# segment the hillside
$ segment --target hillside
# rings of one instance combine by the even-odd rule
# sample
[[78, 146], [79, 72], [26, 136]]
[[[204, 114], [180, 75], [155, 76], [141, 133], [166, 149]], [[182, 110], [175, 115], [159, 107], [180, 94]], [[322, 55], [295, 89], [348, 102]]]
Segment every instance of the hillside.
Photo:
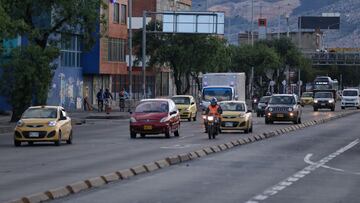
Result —
[[[289, 19], [291, 31], [297, 31], [297, 17], [307, 15], [318, 16], [323, 13], [336, 12], [341, 13], [341, 21], [340, 30], [323, 30], [325, 34], [324, 43], [330, 47], [360, 47], [360, 0], [254, 0], [254, 20], [261, 16], [268, 19], [268, 32], [278, 32], [279, 28], [278, 24], [280, 15], [280, 29], [282, 32], [286, 31], [286, 21], [285, 16], [287, 13], [290, 17]], [[208, 10], [213, 11], [224, 11], [227, 18], [225, 23], [226, 31], [225, 29], [226, 36], [230, 30], [231, 41], [236, 43], [236, 33], [243, 31], [250, 30], [251, 24], [251, 0], [207, 0], [208, 4]], [[193, 0], [193, 10], [206, 10], [206, 0]], [[254, 22], [254, 27], [256, 30], [256, 25]]]

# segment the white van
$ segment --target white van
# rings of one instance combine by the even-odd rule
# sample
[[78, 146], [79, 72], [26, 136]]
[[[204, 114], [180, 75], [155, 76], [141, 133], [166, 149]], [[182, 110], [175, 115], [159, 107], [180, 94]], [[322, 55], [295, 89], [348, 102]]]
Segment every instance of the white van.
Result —
[[355, 108], [360, 109], [359, 92], [359, 90], [357, 89], [345, 89], [342, 91], [341, 108], [344, 109], [347, 107], [357, 107]]

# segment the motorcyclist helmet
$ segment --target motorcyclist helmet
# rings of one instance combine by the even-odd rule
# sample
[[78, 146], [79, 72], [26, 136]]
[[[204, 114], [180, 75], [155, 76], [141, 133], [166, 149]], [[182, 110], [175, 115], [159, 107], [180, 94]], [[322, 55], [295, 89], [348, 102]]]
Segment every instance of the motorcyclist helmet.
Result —
[[215, 97], [211, 99], [210, 104], [213, 106], [217, 105], [217, 99]]

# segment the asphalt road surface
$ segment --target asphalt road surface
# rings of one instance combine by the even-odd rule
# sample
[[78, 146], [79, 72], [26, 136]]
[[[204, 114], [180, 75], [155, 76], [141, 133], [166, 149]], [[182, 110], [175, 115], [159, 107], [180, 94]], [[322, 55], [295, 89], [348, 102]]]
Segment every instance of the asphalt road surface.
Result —
[[356, 203], [360, 202], [360, 133], [360, 127], [358, 123], [360, 114], [351, 116], [320, 125], [293, 132], [286, 135], [239, 147], [194, 161], [173, 166], [169, 168], [152, 173], [138, 176], [134, 178], [105, 186], [96, 190], [92, 190], [55, 201], [65, 203], [69, 202], [86, 203], [105, 202], [110, 203], [122, 202], [126, 203], [159, 202], [234, 202], [255, 203], [266, 202], [275, 203], [306, 202], [328, 203], [337, 202]]
[[[235, 139], [249, 136], [249, 134], [239, 133], [230, 133], [222, 134], [215, 140], [208, 140], [207, 135], [203, 133], [203, 128], [200, 119], [196, 122], [182, 122], [181, 133], [179, 138], [166, 139], [162, 136], [153, 136], [146, 138], [130, 139], [128, 129], [128, 120], [123, 120], [89, 121], [86, 125], [74, 127], [74, 145], [68, 145], [65, 144], [60, 147], [55, 147], [51, 144], [35, 144], [32, 146], [28, 145], [18, 148], [13, 147], [12, 142], [13, 139], [12, 134], [4, 134], [0, 135], [0, 185], [0, 202], [9, 200], [30, 194], [44, 191], [78, 181], [138, 165], [165, 158], [167, 156], [196, 150], [205, 146], [223, 143]], [[264, 118], [254, 117], [254, 133], [268, 131], [271, 129], [282, 128], [293, 124], [289, 123], [277, 123], [273, 125], [264, 125]], [[333, 115], [340, 112], [339, 108], [334, 112], [327, 111], [313, 112], [311, 108], [305, 108], [302, 120], [305, 121]]]

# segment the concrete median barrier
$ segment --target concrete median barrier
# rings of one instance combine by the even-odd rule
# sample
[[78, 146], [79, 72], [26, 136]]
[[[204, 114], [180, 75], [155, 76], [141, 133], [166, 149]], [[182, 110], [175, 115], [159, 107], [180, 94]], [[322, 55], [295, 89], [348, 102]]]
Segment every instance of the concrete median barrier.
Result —
[[211, 146], [211, 149], [216, 153], [221, 151], [222, 150], [218, 147], [220, 146]]
[[191, 160], [199, 158], [197, 154], [194, 152], [190, 152], [189, 155]]
[[180, 163], [180, 158], [177, 156], [169, 156], [171, 157], [167, 157], [166, 160], [170, 165], [172, 165]]
[[139, 166], [132, 167], [130, 170], [136, 175], [137, 175], [141, 174], [146, 173], [146, 169], [145, 168], [143, 165], [139, 165]]
[[103, 176], [102, 177], [106, 182], [107, 183], [113, 182], [118, 180], [122, 178], [118, 175], [118, 174], [114, 172], [115, 173], [110, 173]]
[[11, 200], [5, 203], [25, 203], [23, 199], [14, 199], [16, 200]]
[[226, 149], [228, 148], [224, 145], [226, 144], [221, 144], [217, 146], [221, 149], [221, 151], [227, 150]]
[[181, 162], [185, 162], [190, 160], [190, 158], [189, 154], [186, 153], [178, 155], [179, 158]]
[[154, 162], [159, 168], [165, 168], [170, 166], [168, 162], [164, 159], [163, 160], [159, 160]]
[[235, 146], [230, 142], [229, 142], [224, 145], [226, 145], [228, 149], [233, 148]]
[[208, 155], [209, 154], [211, 154], [215, 152], [209, 147], [205, 147], [207, 148], [203, 148], [204, 152]]
[[206, 153], [202, 150], [198, 150], [194, 152], [199, 156], [197, 157], [200, 157], [206, 156]]
[[77, 182], [70, 184], [66, 186], [71, 193], [76, 193], [80, 192], [89, 188], [89, 187], [84, 181], [81, 181]]
[[27, 196], [24, 197], [23, 200], [25, 203], [38, 203], [43, 202], [51, 199], [44, 193], [37, 193], [35, 194], [34, 194]]
[[126, 179], [131, 177], [135, 175], [130, 169], [123, 169], [125, 170], [121, 170], [116, 172], [121, 178], [122, 179]]
[[105, 181], [102, 177], [93, 177], [95, 178], [91, 178], [87, 180], [85, 180], [85, 183], [90, 187], [99, 187], [107, 183]]
[[71, 191], [69, 190], [65, 187], [60, 187], [58, 188], [46, 191], [45, 194], [51, 199], [55, 199], [67, 196], [67, 195], [71, 194]]
[[144, 164], [144, 168], [145, 168], [147, 172], [152, 172], [159, 169], [159, 167], [154, 163], [147, 163], [149, 164]]

